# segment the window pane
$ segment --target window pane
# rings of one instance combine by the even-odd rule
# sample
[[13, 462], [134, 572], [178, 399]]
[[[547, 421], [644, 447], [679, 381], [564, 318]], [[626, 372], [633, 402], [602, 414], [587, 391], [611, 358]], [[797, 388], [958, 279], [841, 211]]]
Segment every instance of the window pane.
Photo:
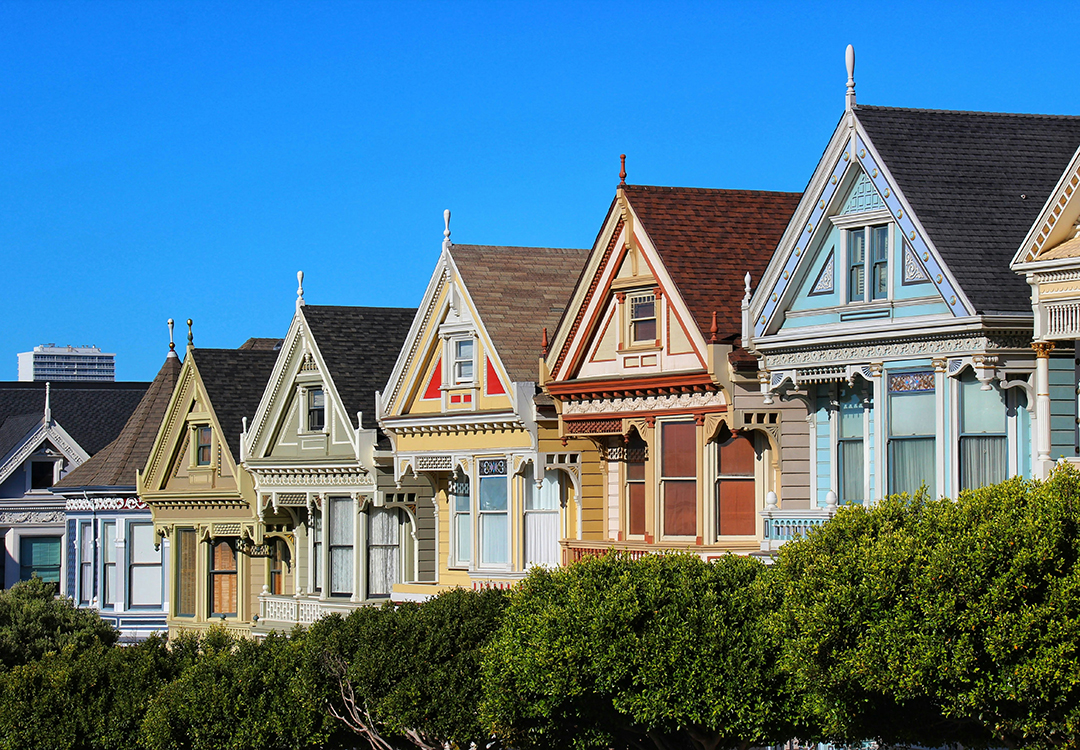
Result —
[[28, 580], [35, 574], [47, 583], [59, 583], [60, 575], [61, 544], [59, 537], [22, 537], [20, 545], [21, 580]]
[[719, 531], [719, 535], [752, 535], [756, 534], [755, 523], [756, 497], [754, 480], [750, 479], [720, 479], [719, 484]]
[[910, 495], [914, 495], [924, 483], [932, 493], [935, 485], [935, 471], [934, 438], [890, 440], [889, 490], [890, 494], [898, 494], [906, 492]]
[[839, 395], [839, 438], [862, 438], [864, 434], [864, 409], [861, 400], [857, 394], [850, 392], [847, 388], [842, 388]]
[[645, 477], [645, 461], [627, 461], [627, 481], [643, 481]]
[[80, 524], [81, 551], [81, 562], [93, 562], [94, 543], [92, 525], [88, 522], [84, 522]]
[[130, 558], [132, 563], [154, 563], [160, 561], [160, 552], [155, 549], [156, 536], [153, 530], [153, 525], [149, 523], [130, 524], [129, 530], [131, 535], [130, 548]]
[[633, 342], [654, 342], [656, 339], [656, 319], [647, 320], [637, 321], [633, 323]]
[[485, 564], [507, 564], [509, 560], [509, 550], [508, 519], [506, 513], [486, 513], [481, 515], [479, 520], [480, 526], [481, 562]]
[[888, 227], [885, 225], [871, 227], [871, 258], [872, 262], [877, 262], [887, 260], [888, 238]]
[[456, 526], [455, 530], [457, 551], [456, 549], [456, 560], [460, 562], [466, 562], [470, 559], [471, 549], [471, 518], [469, 514], [465, 513], [456, 514], [455, 522]]
[[376, 547], [369, 550], [368, 575], [369, 579], [368, 596], [387, 596], [391, 594], [393, 584], [397, 581], [397, 547]]
[[697, 534], [696, 519], [696, 481], [666, 481], [663, 486], [664, 490], [664, 535], [678, 535], [693, 536]]
[[196, 553], [197, 545], [196, 534], [193, 528], [177, 531], [178, 573], [178, 586], [176, 612], [180, 615], [194, 616], [195, 612], [196, 570]]
[[31, 462], [31, 489], [48, 489], [53, 485], [54, 477], [54, 464], [51, 460], [47, 462]]
[[994, 383], [989, 390], [983, 391], [980, 383], [971, 372], [966, 372], [961, 381], [961, 432], [966, 433], [993, 433], [1002, 434], [1006, 433], [1007, 413], [1005, 395]]
[[467, 340], [460, 340], [455, 342], [455, 346], [456, 350], [455, 355], [456, 360], [466, 359], [471, 360], [473, 357], [473, 341], [469, 339]]
[[390, 508], [373, 508], [368, 512], [369, 526], [369, 544], [384, 545], [396, 545], [398, 541], [398, 535], [399, 523], [397, 510]]
[[933, 391], [898, 394], [891, 394], [889, 401], [890, 434], [895, 436], [916, 435], [932, 435], [935, 431], [934, 423], [935, 417], [935, 396]]
[[862, 503], [864, 499], [864, 457], [862, 440], [844, 440], [838, 444], [839, 456], [839, 499], [841, 503]]
[[103, 559], [105, 563], [115, 563], [116, 559], [116, 531], [115, 522], [105, 522], [102, 529], [103, 533], [102, 549]]
[[635, 482], [628, 485], [629, 501], [629, 533], [636, 535], [643, 535], [646, 529], [645, 514], [646, 509], [645, 488], [644, 483], [639, 482]]
[[719, 472], [724, 475], [754, 475], [756, 454], [752, 439], [748, 436], [741, 434], [730, 438], [726, 442], [719, 444]]
[[130, 580], [129, 597], [131, 606], [135, 607], [142, 606], [160, 606], [162, 601], [162, 578], [160, 565], [141, 565], [130, 568]]
[[558, 565], [559, 538], [558, 527], [559, 516], [557, 512], [545, 511], [528, 513], [525, 518], [525, 539], [526, 567], [537, 565], [554, 567]]
[[330, 575], [330, 593], [334, 595], [347, 595], [352, 593], [352, 548], [336, 548], [332, 547], [329, 551]]
[[507, 507], [507, 478], [500, 476], [486, 476], [480, 478], [480, 511], [505, 511]]
[[974, 489], [1006, 481], [1008, 473], [1007, 438], [1003, 436], [970, 436], [961, 438], [960, 444], [961, 452], [960, 461], [961, 489]]
[[351, 498], [344, 498], [337, 497], [329, 499], [329, 545], [344, 545], [351, 546], [353, 542], [353, 517], [352, 508], [353, 502]]
[[662, 469], [664, 477], [696, 477], [696, 425], [692, 422], [670, 422], [662, 424]]

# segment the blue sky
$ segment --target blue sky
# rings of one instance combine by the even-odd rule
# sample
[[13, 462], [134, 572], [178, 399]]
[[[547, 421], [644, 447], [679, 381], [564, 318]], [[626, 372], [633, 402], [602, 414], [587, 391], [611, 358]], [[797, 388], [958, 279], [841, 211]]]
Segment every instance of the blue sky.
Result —
[[95, 344], [116, 354], [119, 380], [151, 379], [167, 353], [166, 318], [194, 318], [196, 345], [234, 348], [250, 336], [284, 336], [294, 307], [297, 269], [304, 269], [306, 299], [313, 304], [416, 306], [439, 255], [443, 208], [451, 208], [453, 239], [459, 243], [589, 247], [595, 237], [618, 182], [618, 155], [626, 152], [629, 183], [802, 191], [843, 109], [845, 45], [855, 44], [858, 101], [891, 106], [1080, 114], [1080, 92], [1069, 53], [1077, 48], [1065, 7], [1030, 3], [347, 2], [0, 2], [0, 246], [5, 313], [0, 331], [0, 379], [16, 379], [16, 353], [42, 343]]

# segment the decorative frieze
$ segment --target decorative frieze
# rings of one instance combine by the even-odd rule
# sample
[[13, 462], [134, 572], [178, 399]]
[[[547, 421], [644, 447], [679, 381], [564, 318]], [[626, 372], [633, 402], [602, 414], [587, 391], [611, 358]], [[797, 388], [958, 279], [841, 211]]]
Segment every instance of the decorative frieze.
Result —
[[926, 356], [954, 354], [966, 351], [986, 351], [1010, 349], [1023, 350], [1030, 346], [1030, 333], [998, 332], [994, 333], [963, 336], [945, 336], [846, 346], [816, 347], [765, 354], [766, 367], [771, 370], [786, 367], [832, 362], [878, 360], [916, 356]]
[[29, 512], [8, 511], [4, 512], [0, 512], [0, 524], [7, 525], [36, 524], [46, 524], [63, 523], [65, 519], [65, 513], [62, 511], [33, 511]]
[[563, 411], [564, 416], [635, 412], [647, 412], [663, 410], [686, 410], [725, 406], [727, 402], [723, 392], [709, 392], [687, 393], [675, 395], [569, 401], [565, 403]]
[[76, 511], [100, 511], [149, 510], [149, 506], [137, 497], [102, 497], [80, 498], [70, 497], [66, 499], [65, 508], [68, 512]]
[[261, 469], [252, 467], [250, 470], [258, 482], [260, 489], [265, 490], [271, 487], [310, 487], [374, 486], [375, 482], [372, 475], [359, 469], [334, 469], [330, 468], [316, 469], [310, 467], [291, 469], [280, 468], [270, 469]]

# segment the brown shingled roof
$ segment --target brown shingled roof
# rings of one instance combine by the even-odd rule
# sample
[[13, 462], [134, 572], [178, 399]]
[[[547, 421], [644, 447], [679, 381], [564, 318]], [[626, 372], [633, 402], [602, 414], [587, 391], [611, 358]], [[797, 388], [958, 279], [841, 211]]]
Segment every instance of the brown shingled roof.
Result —
[[739, 190], [665, 187], [628, 185], [624, 188], [626, 196], [656, 248], [703, 335], [709, 338], [712, 315], [716, 311], [719, 338], [728, 338], [740, 332], [745, 272], [750, 271], [752, 287], [760, 280], [801, 197], [801, 193]]
[[546, 326], [552, 337], [589, 253], [586, 249], [453, 245], [450, 252], [471, 298], [509, 376], [515, 382], [534, 382], [539, 378], [538, 363], [541, 354], [543, 330]]
[[142, 469], [146, 462], [169, 403], [181, 368], [180, 360], [174, 355], [170, 354], [115, 440], [84, 463], [66, 475], [57, 485], [60, 490], [85, 487], [135, 487], [135, 472]]

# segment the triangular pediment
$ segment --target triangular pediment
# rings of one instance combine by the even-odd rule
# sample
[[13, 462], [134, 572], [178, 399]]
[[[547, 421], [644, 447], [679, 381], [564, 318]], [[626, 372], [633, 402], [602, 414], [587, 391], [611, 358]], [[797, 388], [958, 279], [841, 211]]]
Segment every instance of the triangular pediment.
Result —
[[1034, 266], [1059, 267], [1071, 267], [1080, 266], [1080, 199], [1076, 196], [1080, 190], [1080, 149], [1078, 149], [1050, 195], [1013, 259], [1011, 265], [1014, 270], [1029, 270]]
[[440, 256], [416, 318], [380, 402], [380, 419], [423, 418], [453, 418], [453, 414], [480, 411], [506, 411], [514, 408], [511, 380], [488, 333], [453, 257], [452, 246], [448, 245]]
[[157, 494], [196, 494], [217, 491], [232, 495], [239, 492], [239, 470], [229, 448], [229, 444], [199, 375], [193, 351], [189, 349], [145, 466], [136, 479], [139, 496], [152, 503]]
[[270, 380], [244, 438], [244, 459], [253, 465], [265, 461], [316, 461], [326, 459], [355, 460], [357, 433], [354, 425], [342, 402], [335, 382], [315, 336], [305, 318], [305, 307], [301, 305], [297, 310], [277, 357]]
[[[853, 326], [867, 319], [880, 326], [882, 317], [896, 320], [898, 326], [910, 325], [906, 318], [965, 317], [974, 311], [870, 139], [854, 119], [844, 118], [838, 127], [753, 297], [744, 324], [744, 341], [758, 340], [793, 329], [826, 330], [834, 323]], [[866, 309], [864, 314], [851, 305]]]
[[705, 341], [659, 253], [650, 240], [647, 229], [634, 213], [631, 201], [620, 195], [614, 203], [565, 314], [547, 359], [552, 378], [561, 381], [583, 378], [627, 377], [699, 370], [706, 368]]
[[74, 468], [87, 460], [89, 456], [75, 440], [55, 421], [46, 422], [39, 416], [35, 419], [31, 418], [27, 419], [30, 428], [24, 436], [4, 457], [0, 457], [0, 483], [4, 482], [21, 466], [34, 455], [60, 455], [66, 460], [68, 469]]

